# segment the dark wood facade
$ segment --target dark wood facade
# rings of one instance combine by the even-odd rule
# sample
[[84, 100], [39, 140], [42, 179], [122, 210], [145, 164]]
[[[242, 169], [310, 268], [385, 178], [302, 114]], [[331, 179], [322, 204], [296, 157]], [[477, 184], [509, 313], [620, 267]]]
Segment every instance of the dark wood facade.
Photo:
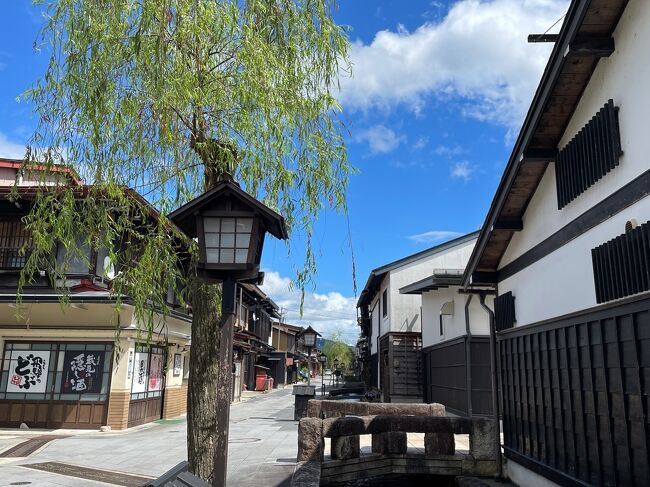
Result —
[[500, 333], [499, 342], [503, 407], [504, 447], [506, 456], [563, 485], [650, 485], [650, 415], [650, 298], [644, 297], [598, 308], [564, 318], [508, 330]]
[[393, 333], [385, 334], [380, 340], [379, 347], [379, 362], [381, 382], [379, 385], [382, 392], [384, 402], [421, 401], [422, 397], [422, 377], [421, 354], [422, 342], [420, 333]]
[[481, 336], [462, 336], [442, 343], [427, 347], [422, 350], [423, 376], [423, 398], [426, 403], [439, 403], [445, 405], [446, 409], [455, 414], [464, 415], [492, 415], [489, 337]]
[[[113, 345], [105, 342], [90, 342], [86, 343], [74, 342], [6, 340], [4, 347], [3, 357], [0, 361], [0, 427], [15, 428], [26, 422], [30, 427], [43, 428], [97, 428], [107, 423], [109, 395], [113, 360]], [[88, 394], [80, 393], [71, 393], [63, 387], [64, 378], [63, 359], [68, 350], [83, 352], [87, 349], [101, 353], [103, 358], [99, 375], [100, 387], [97, 393]], [[47, 374], [43, 379], [45, 383], [45, 393], [19, 393], [7, 391], [7, 383], [12, 372], [9, 365], [12, 351], [48, 353], [49, 364]]]

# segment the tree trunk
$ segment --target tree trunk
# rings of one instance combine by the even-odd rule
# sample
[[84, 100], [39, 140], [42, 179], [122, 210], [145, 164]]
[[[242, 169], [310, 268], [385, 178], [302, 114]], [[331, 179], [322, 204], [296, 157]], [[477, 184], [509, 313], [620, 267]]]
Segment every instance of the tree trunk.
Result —
[[[190, 471], [207, 481], [212, 480], [215, 463], [215, 446], [227, 442], [227, 429], [224, 441], [223, 432], [218, 430], [219, 402], [223, 404], [224, 384], [231, 385], [228, 381], [220, 385], [219, 379], [231, 381], [231, 374], [229, 368], [224, 378], [220, 377], [220, 345], [224, 331], [221, 325], [221, 285], [207, 284], [194, 276], [192, 283], [190, 297], [193, 313], [191, 347], [190, 352], [187, 415], [187, 443]], [[192, 142], [192, 147], [203, 161], [205, 168], [204, 188], [206, 192], [216, 185], [221, 178], [232, 170], [232, 161], [235, 156], [235, 148], [212, 139], [207, 140], [202, 136], [196, 136]], [[229, 407], [229, 399], [224, 406]], [[232, 356], [227, 351], [224, 355]]]
[[193, 315], [192, 324], [192, 333], [189, 365], [190, 369], [188, 389], [187, 420], [187, 437], [188, 459], [191, 471], [206, 481], [211, 478], [214, 465], [214, 448], [216, 437], [217, 398], [216, 393], [219, 376], [219, 348], [220, 294], [216, 285], [205, 284], [199, 279], [194, 277], [191, 289], [191, 299]]

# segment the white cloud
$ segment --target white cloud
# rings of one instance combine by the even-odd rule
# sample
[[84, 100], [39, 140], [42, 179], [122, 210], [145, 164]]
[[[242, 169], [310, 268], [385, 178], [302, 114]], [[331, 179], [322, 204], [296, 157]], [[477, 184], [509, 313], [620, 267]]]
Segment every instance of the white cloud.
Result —
[[433, 151], [435, 155], [448, 157], [457, 156], [462, 154], [466, 151], [461, 147], [457, 145], [453, 146], [438, 145]]
[[412, 149], [418, 151], [423, 149], [428, 145], [429, 141], [429, 137], [427, 136], [423, 136], [419, 137], [415, 143], [414, 145], [413, 143]]
[[367, 129], [359, 131], [355, 137], [355, 142], [366, 142], [368, 145], [372, 154], [385, 154], [391, 152], [397, 148], [404, 139], [404, 136], [398, 136], [393, 130], [382, 125], [376, 125]]
[[450, 170], [450, 175], [455, 178], [465, 179], [463, 180], [468, 181], [473, 171], [472, 166], [466, 161], [461, 161], [453, 164]]
[[367, 109], [371, 107], [391, 108], [397, 105], [405, 105], [415, 113], [422, 112], [428, 94], [461, 101], [461, 112], [468, 116], [501, 124], [509, 128], [518, 127], [529, 104], [552, 47], [546, 44], [528, 44], [526, 38], [528, 33], [543, 32], [565, 13], [568, 5], [568, 0], [460, 0], [451, 7], [440, 22], [427, 22], [411, 33], [400, 26], [394, 31], [379, 31], [369, 45], [357, 40], [352, 46], [353, 77], [341, 79], [342, 88], [340, 99], [344, 106], [351, 109]]
[[4, 134], [0, 132], [0, 157], [19, 159], [23, 158], [25, 155], [26, 147], [23, 145], [9, 140]]
[[420, 243], [433, 243], [440, 242], [444, 240], [448, 240], [462, 235], [461, 233], [453, 231], [439, 230], [432, 230], [424, 233], [408, 236], [407, 238], [415, 242]]
[[306, 326], [310, 324], [326, 338], [338, 331], [342, 331], [342, 338], [350, 344], [356, 344], [359, 330], [356, 321], [356, 300], [352, 297], [347, 297], [338, 292], [331, 292], [324, 294], [315, 293], [306, 291], [302, 319], [299, 314], [301, 294], [300, 290], [291, 287], [291, 280], [274, 271], [266, 270], [264, 283], [260, 288], [279, 306], [285, 310], [284, 320], [291, 324]]

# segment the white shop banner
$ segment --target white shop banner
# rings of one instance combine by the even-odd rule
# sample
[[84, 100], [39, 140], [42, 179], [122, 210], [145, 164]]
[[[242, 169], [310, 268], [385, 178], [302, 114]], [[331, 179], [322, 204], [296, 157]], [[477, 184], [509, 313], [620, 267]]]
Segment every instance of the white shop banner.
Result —
[[146, 392], [147, 388], [149, 360], [149, 354], [145, 352], [135, 352], [135, 360], [132, 387], [132, 393], [139, 393]]
[[7, 393], [42, 393], [46, 392], [47, 379], [49, 367], [50, 351], [13, 350], [10, 357], [9, 372], [7, 384]]

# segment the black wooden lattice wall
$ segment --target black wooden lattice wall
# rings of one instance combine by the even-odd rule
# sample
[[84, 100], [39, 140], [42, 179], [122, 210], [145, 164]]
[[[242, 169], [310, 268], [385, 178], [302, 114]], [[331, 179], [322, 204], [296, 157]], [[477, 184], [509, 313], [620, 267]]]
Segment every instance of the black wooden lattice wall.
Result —
[[500, 295], [495, 298], [495, 323], [497, 332], [513, 327], [516, 320], [515, 313], [515, 306], [514, 301], [515, 299], [512, 292], [507, 292]]
[[650, 427], [648, 414], [650, 386], [650, 299], [645, 299], [553, 323], [506, 331], [499, 336], [501, 370], [505, 451], [507, 456], [563, 485], [650, 485], [649, 455]]
[[597, 302], [601, 303], [650, 290], [650, 222], [645, 223], [591, 250], [596, 296]]
[[619, 164], [619, 158], [622, 154], [617, 112], [618, 108], [614, 106], [613, 100], [610, 99], [599, 111], [571, 140], [558, 154], [555, 164], [556, 185], [558, 204], [558, 209], [561, 209]]

